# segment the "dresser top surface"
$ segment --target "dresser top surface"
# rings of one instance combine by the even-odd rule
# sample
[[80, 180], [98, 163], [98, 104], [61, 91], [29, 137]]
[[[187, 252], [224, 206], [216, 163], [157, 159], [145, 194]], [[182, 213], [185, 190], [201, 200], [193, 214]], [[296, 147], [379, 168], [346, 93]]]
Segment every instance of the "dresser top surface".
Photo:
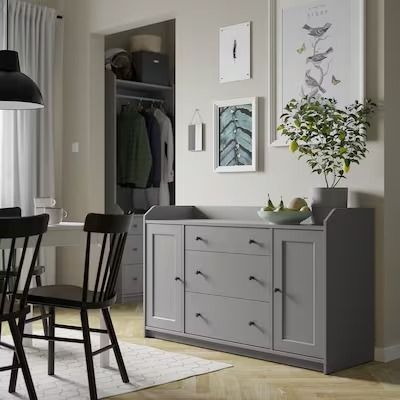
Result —
[[257, 228], [274, 229], [289, 229], [310, 230], [323, 231], [325, 226], [319, 225], [306, 224], [306, 223], [294, 225], [295, 224], [287, 225], [277, 225], [269, 224], [263, 221], [249, 220], [218, 219], [204, 219], [198, 218], [196, 219], [185, 219], [155, 220], [146, 220], [147, 225], [148, 224], [181, 225], [196, 226], [216, 226]]

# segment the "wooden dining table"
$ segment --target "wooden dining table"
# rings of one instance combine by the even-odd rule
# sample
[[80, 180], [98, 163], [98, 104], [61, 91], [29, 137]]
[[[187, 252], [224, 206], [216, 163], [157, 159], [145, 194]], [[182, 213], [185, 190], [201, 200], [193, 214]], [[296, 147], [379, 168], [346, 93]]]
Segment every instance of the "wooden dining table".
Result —
[[[86, 234], [83, 229], [84, 225], [82, 222], [63, 222], [56, 225], [49, 225], [48, 230], [43, 236], [42, 241], [42, 248], [57, 248], [86, 246]], [[56, 284], [56, 273], [57, 267], [54, 256], [54, 266], [46, 266], [45, 275], [45, 282], [48, 284]], [[100, 363], [102, 367], [109, 367], [109, 350], [100, 354]], [[100, 348], [110, 345], [108, 335], [100, 334]], [[101, 310], [100, 311], [100, 329], [106, 329], [106, 327]], [[25, 328], [25, 333], [32, 334], [32, 324], [27, 324]], [[24, 340], [24, 346], [32, 346], [32, 339], [26, 338]], [[0, 249], [7, 249], [10, 243], [0, 242]], [[21, 240], [16, 242], [16, 248], [22, 247], [23, 240]], [[98, 239], [94, 238], [91, 244], [95, 245]], [[29, 318], [32, 316], [32, 308], [31, 313], [26, 317]], [[82, 269], [83, 267], [84, 260], [82, 260]]]

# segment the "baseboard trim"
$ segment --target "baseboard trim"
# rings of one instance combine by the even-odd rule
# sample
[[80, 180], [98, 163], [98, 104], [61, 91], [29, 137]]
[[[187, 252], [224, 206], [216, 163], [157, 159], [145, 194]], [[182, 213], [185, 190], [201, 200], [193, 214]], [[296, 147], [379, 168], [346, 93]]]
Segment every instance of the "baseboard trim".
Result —
[[375, 360], [381, 362], [389, 362], [400, 358], [400, 344], [388, 347], [376, 347], [375, 350]]

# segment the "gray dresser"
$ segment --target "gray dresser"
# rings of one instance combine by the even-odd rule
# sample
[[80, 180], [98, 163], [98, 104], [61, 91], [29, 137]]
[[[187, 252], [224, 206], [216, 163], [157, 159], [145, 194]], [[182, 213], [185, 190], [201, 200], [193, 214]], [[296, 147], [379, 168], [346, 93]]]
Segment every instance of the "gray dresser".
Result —
[[310, 225], [268, 225], [259, 220], [254, 207], [154, 207], [145, 216], [145, 332], [147, 337], [162, 338], [313, 369], [329, 373], [373, 360], [374, 344], [374, 214], [372, 209], [335, 209], [322, 226]]
[[143, 215], [135, 215], [131, 230], [127, 238], [125, 249], [122, 259], [120, 273], [117, 287], [118, 303], [130, 303], [141, 299], [143, 295]]

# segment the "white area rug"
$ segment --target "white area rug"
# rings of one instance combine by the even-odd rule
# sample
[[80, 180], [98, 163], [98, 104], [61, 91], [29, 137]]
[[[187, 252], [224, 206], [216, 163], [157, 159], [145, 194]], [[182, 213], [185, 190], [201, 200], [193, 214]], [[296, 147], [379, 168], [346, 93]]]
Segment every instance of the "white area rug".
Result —
[[[127, 393], [187, 378], [212, 372], [231, 367], [229, 364], [202, 359], [182, 354], [163, 351], [150, 347], [120, 342], [121, 350], [130, 380], [130, 384], [123, 384], [112, 353], [110, 368], [101, 368], [99, 364], [99, 356], [95, 356], [95, 369], [98, 397], [104, 398]], [[25, 348], [31, 372], [39, 400], [82, 400], [89, 399], [86, 368], [83, 345], [70, 343], [56, 342], [55, 376], [51, 377], [47, 375], [47, 342], [35, 340], [33, 348]], [[28, 399], [24, 381], [21, 370], [19, 370], [17, 392], [13, 395], [8, 393], [10, 371], [0, 373], [0, 400]], [[0, 366], [10, 365], [13, 353], [8, 350], [0, 348]], [[58, 329], [57, 336], [80, 337], [75, 334]], [[92, 337], [92, 347], [96, 350], [99, 346], [99, 338], [95, 333]], [[10, 338], [5, 337], [3, 341], [10, 342]]]

